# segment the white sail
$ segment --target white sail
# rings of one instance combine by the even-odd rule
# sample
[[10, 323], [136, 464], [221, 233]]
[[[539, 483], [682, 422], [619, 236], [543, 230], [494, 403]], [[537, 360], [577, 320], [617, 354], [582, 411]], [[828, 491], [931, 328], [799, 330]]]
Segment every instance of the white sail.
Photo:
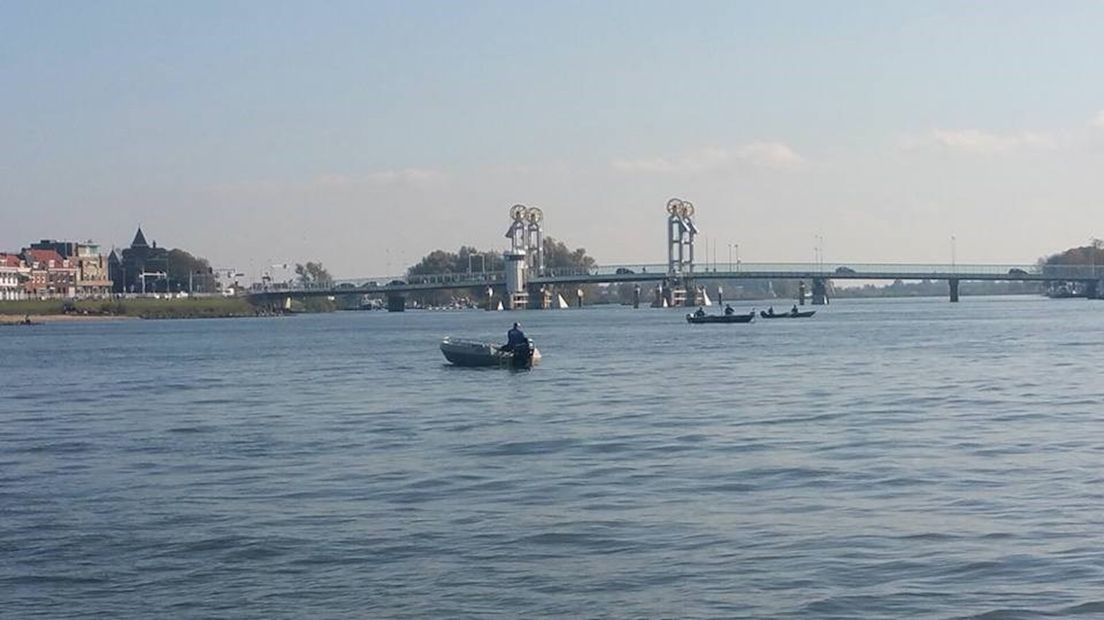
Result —
[[503, 311], [504, 309], [504, 307], [502, 301], [499, 301], [497, 306], [497, 310], [499, 311]]
[[669, 305], [665, 297], [662, 301], [662, 307], [665, 308], [669, 308]]
[[557, 303], [559, 309], [565, 309], [569, 308], [569, 304], [561, 294], [557, 294]]
[[712, 306], [713, 304], [708, 295], [706, 291], [703, 288], [702, 292], [703, 300], [703, 305], [707, 307]]

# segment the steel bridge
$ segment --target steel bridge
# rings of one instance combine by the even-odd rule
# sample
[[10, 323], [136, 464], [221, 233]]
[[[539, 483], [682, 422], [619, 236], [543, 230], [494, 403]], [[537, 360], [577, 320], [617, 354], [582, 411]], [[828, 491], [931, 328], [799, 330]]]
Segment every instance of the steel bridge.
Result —
[[[775, 280], [808, 280], [814, 284], [830, 280], [947, 280], [952, 300], [957, 300], [958, 281], [1081, 282], [1093, 289], [1104, 275], [1104, 267], [1008, 264], [780, 263], [740, 263], [697, 269], [684, 274], [689, 281], [762, 279]], [[482, 292], [489, 287], [497, 289], [505, 285], [505, 271], [369, 277], [337, 280], [326, 286], [296, 286], [272, 288], [250, 292], [251, 296], [259, 300], [292, 297], [329, 296], [357, 294], [402, 295], [419, 292], [464, 289]], [[529, 278], [529, 285], [552, 287], [571, 285], [662, 282], [669, 278], [666, 264], [626, 264], [593, 267], [585, 269], [548, 269], [544, 275]]]
[[843, 263], [753, 263], [729, 262], [726, 269], [717, 264], [696, 265], [694, 244], [699, 231], [695, 221], [696, 207], [689, 201], [674, 197], [666, 202], [667, 263], [597, 266], [581, 269], [546, 268], [543, 243], [543, 210], [518, 203], [509, 209], [511, 224], [505, 235], [510, 241], [510, 249], [503, 253], [504, 271], [401, 275], [341, 280], [323, 285], [270, 285], [249, 293], [256, 302], [271, 303], [281, 300], [288, 305], [292, 297], [368, 294], [386, 297], [388, 310], [400, 311], [405, 308], [406, 294], [462, 288], [485, 294], [489, 300], [496, 296], [510, 309], [550, 307], [552, 290], [567, 285], [634, 283], [634, 306], [640, 305], [640, 283], [659, 282], [653, 305], [696, 305], [706, 297], [702, 280], [799, 280], [802, 284], [801, 303], [804, 303], [804, 282], [809, 280], [813, 305], [826, 303], [829, 280], [947, 280], [950, 301], [958, 302], [960, 281], [1079, 282], [1088, 296], [1096, 296], [1104, 287], [1096, 266], [1072, 266], [993, 264], [957, 264], [953, 259], [951, 264], [867, 264]]

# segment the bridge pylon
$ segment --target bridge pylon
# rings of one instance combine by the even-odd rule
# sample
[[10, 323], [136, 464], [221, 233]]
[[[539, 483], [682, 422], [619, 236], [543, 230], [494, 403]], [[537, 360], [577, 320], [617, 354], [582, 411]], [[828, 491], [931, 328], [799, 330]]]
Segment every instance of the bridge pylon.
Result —
[[504, 253], [506, 276], [506, 306], [510, 309], [520, 309], [528, 307], [546, 307], [543, 298], [536, 298], [529, 284], [530, 277], [545, 275], [542, 222], [544, 213], [540, 208], [516, 204], [510, 210], [511, 224], [505, 236], [511, 240], [511, 248]]
[[662, 286], [662, 299], [670, 307], [697, 305], [700, 301], [692, 279], [694, 268], [694, 241], [698, 231], [694, 221], [695, 208], [692, 202], [678, 198], [671, 198], [667, 203], [668, 270]]

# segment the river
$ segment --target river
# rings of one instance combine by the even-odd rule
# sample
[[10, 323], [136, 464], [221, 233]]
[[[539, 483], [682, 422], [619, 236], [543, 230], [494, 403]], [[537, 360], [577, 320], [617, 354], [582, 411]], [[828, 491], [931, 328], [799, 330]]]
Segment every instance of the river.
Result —
[[[1104, 382], [1104, 301], [1006, 298], [839, 300], [806, 320], [760, 320], [748, 325], [687, 325], [680, 311], [602, 307], [558, 311], [357, 313], [250, 319], [59, 324], [0, 328], [0, 594], [0, 616], [16, 618], [391, 618], [576, 617], [601, 618], [1002, 618], [1104, 615]], [[444, 335], [502, 340], [511, 321], [520, 319], [545, 356], [531, 373], [445, 366], [437, 345]]]

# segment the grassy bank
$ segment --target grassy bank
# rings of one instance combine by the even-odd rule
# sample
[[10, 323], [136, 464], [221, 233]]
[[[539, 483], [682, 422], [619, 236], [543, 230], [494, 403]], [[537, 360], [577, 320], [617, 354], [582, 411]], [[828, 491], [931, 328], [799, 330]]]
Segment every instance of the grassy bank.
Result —
[[258, 311], [243, 298], [205, 298], [169, 299], [135, 298], [116, 300], [83, 300], [73, 301], [51, 300], [0, 301], [0, 315], [17, 315], [42, 316], [66, 314], [88, 316], [126, 316], [152, 319], [185, 318], [212, 318], [254, 316]]

